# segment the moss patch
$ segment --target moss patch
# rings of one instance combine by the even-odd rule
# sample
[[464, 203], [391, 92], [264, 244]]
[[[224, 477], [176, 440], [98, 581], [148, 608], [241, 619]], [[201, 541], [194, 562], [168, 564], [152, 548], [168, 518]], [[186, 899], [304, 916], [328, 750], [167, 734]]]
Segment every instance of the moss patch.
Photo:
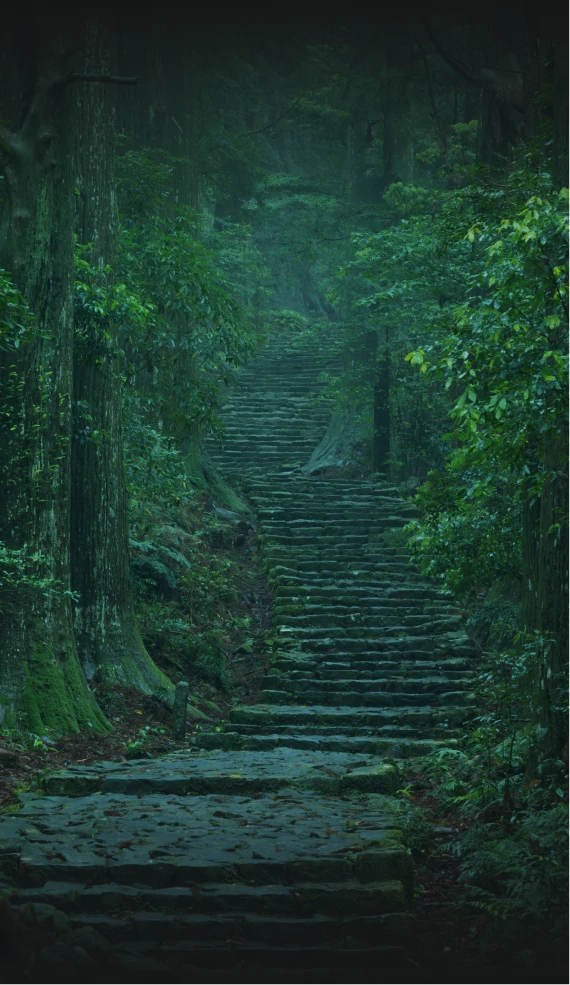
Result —
[[38, 735], [50, 730], [59, 735], [78, 732], [84, 727], [99, 732], [109, 731], [110, 727], [89, 691], [74, 653], [66, 651], [61, 661], [55, 656], [53, 647], [48, 643], [36, 643], [29, 658], [26, 670], [26, 681], [21, 700], [21, 709], [24, 719], [23, 726]]

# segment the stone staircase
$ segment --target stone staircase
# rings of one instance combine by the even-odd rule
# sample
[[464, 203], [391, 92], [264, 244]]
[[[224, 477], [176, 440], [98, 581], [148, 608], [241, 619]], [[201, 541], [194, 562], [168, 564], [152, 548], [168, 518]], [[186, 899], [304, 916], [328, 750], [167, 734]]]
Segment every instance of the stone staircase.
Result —
[[224, 449], [212, 442], [209, 452], [225, 475], [242, 476], [258, 519], [264, 559], [275, 591], [273, 660], [258, 704], [234, 704], [225, 731], [199, 731], [192, 748], [158, 759], [75, 767], [47, 779], [45, 796], [23, 795], [21, 812], [0, 822], [0, 866], [15, 898], [38, 921], [64, 921], [60, 940], [43, 951], [45, 978], [110, 981], [414, 981], [411, 859], [402, 842], [393, 795], [402, 781], [402, 761], [457, 740], [471, 709], [472, 644], [450, 599], [413, 569], [400, 532], [414, 510], [388, 483], [309, 478], [300, 470], [326, 429], [329, 407], [313, 399], [325, 358], [316, 346], [299, 349], [282, 339], [266, 347], [256, 364], [243, 375], [225, 407], [228, 432]]
[[[417, 512], [389, 483], [305, 477], [302, 468], [326, 428], [330, 406], [310, 398], [319, 390], [318, 376], [326, 360], [316, 347], [288, 349], [282, 338], [270, 344], [226, 406], [229, 447], [210, 450], [220, 468], [247, 477], [246, 489], [257, 514], [268, 574], [275, 587], [275, 658], [261, 695], [262, 704], [233, 708], [230, 728], [223, 734], [202, 734], [198, 741], [203, 748], [268, 749], [285, 747], [333, 752], [365, 753], [398, 759], [419, 755], [456, 741], [468, 716], [474, 651], [460, 615], [447, 594], [422, 578], [411, 562], [401, 530]], [[302, 416], [303, 426], [296, 424], [294, 406]], [[236, 456], [234, 451], [238, 433], [241, 452]]]
[[338, 371], [338, 361], [317, 344], [300, 346], [295, 343], [295, 339], [277, 338], [263, 347], [254, 363], [248, 365], [238, 373], [235, 385], [224, 406], [223, 416], [226, 435], [223, 443], [210, 440], [208, 452], [226, 476], [249, 476], [252, 471], [261, 475], [286, 471], [304, 465], [326, 431], [331, 411], [331, 401], [319, 397], [319, 377], [322, 372]]

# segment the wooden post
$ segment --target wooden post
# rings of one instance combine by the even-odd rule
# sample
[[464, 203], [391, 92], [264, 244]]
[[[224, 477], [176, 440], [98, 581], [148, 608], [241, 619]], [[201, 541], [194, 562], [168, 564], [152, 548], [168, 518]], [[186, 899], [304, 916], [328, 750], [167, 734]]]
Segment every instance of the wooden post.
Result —
[[173, 709], [172, 722], [172, 733], [175, 741], [183, 741], [185, 736], [186, 724], [186, 717], [189, 683], [181, 680], [176, 686]]

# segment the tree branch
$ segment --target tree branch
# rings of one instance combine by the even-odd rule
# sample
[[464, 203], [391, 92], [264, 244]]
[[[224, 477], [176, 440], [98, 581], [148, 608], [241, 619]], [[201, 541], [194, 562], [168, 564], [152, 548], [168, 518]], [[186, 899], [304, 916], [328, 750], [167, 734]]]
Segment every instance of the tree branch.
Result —
[[136, 85], [139, 81], [139, 77], [123, 77], [104, 74], [93, 74], [71, 73], [58, 79], [51, 83], [49, 90], [50, 97], [58, 97], [69, 84], [77, 82], [93, 82], [106, 84], [129, 85]]
[[435, 35], [427, 18], [425, 18], [423, 22], [427, 33], [430, 39], [437, 50], [446, 63], [464, 78], [472, 84], [481, 84], [479, 79], [460, 61], [444, 49]]
[[483, 66], [483, 70], [491, 70], [500, 72], [505, 73], [509, 73], [518, 75], [523, 76], [528, 76], [529, 74], [527, 71], [521, 68], [514, 69], [510, 68], [497, 66], [492, 64], [486, 64]]
[[303, 98], [301, 94], [284, 112], [273, 121], [257, 130], [245, 133], [244, 136], [256, 135], [269, 129], [286, 116], [300, 101]]

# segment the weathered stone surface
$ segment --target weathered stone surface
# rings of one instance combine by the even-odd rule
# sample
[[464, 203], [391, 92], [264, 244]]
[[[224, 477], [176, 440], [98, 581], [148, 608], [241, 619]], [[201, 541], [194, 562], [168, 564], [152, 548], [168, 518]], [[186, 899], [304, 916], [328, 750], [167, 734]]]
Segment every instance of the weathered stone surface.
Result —
[[363, 793], [394, 793], [398, 782], [397, 773], [392, 765], [384, 763], [379, 763], [373, 766], [367, 766], [351, 770], [343, 777], [341, 789], [344, 793], [353, 790]]
[[66, 934], [70, 927], [70, 923], [69, 918], [66, 913], [49, 903], [41, 902], [31, 902], [21, 910], [21, 917], [23, 922], [47, 932], [51, 932], [60, 935]]

